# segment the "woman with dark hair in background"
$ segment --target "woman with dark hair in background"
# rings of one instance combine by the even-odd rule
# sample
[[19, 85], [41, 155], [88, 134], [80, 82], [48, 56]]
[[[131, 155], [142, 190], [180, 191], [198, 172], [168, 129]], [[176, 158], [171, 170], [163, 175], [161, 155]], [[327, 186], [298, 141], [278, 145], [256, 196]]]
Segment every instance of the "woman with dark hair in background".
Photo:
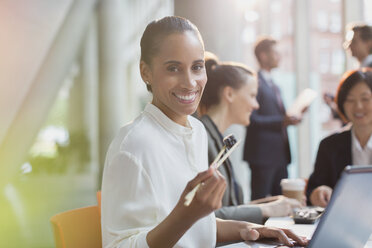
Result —
[[327, 137], [320, 142], [315, 165], [314, 171], [309, 179], [307, 189], [307, 198], [310, 204], [325, 207], [329, 202], [333, 189], [337, 182], [344, 168], [348, 165], [365, 165], [372, 164], [372, 140], [371, 136], [372, 132], [372, 73], [371, 69], [364, 68], [364, 69], [346, 72], [340, 82], [336, 96], [336, 101], [339, 112], [343, 118], [352, 124], [351, 128]]
[[[151, 22], [146, 28], [141, 40], [141, 53], [140, 70], [141, 76], [153, 96], [152, 102], [147, 105], [142, 113], [132, 122], [122, 128], [112, 142], [107, 153], [102, 182], [102, 238], [104, 247], [214, 247], [219, 242], [250, 240], [267, 237], [277, 238], [286, 245], [293, 245], [287, 236], [303, 244], [307, 243], [289, 230], [272, 228], [241, 221], [231, 221], [216, 219], [213, 211], [221, 207], [221, 200], [227, 185], [222, 175], [212, 166], [208, 169], [207, 146], [207, 134], [202, 124], [190, 115], [196, 111], [207, 80], [204, 64], [204, 46], [198, 29], [189, 21], [183, 18], [171, 16]], [[184, 205], [186, 194], [199, 184], [201, 185], [190, 205]]]
[[[258, 85], [256, 77], [253, 72], [244, 65], [239, 63], [229, 62], [219, 62], [217, 56], [211, 53], [207, 53], [206, 58], [206, 68], [208, 79], [200, 104], [200, 109], [203, 114], [201, 120], [206, 128], [208, 136], [208, 152], [209, 164], [213, 161], [224, 144], [222, 135], [231, 124], [249, 125], [251, 112], [259, 107], [256, 98]], [[245, 220], [263, 224], [266, 218], [276, 216], [286, 216], [292, 213], [292, 208], [302, 206], [297, 200], [281, 196], [271, 197], [268, 203], [256, 204], [248, 205], [243, 203], [243, 196], [241, 187], [237, 182], [235, 178], [233, 167], [228, 158], [219, 168], [220, 172], [224, 175], [227, 180], [227, 187], [222, 202], [223, 207], [215, 211], [216, 216], [225, 219]]]

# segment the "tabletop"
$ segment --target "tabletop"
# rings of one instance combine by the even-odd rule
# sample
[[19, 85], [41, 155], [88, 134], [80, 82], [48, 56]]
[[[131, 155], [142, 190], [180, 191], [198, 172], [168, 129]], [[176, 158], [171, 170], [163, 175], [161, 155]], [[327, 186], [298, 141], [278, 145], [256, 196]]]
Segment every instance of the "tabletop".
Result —
[[[283, 228], [291, 229], [298, 235], [308, 237], [306, 238], [311, 239], [313, 233], [316, 228], [317, 224], [295, 224], [291, 217], [271, 217], [266, 221], [265, 226], [269, 226]], [[273, 242], [269, 243], [265, 242], [266, 243], [260, 242], [240, 242], [232, 244], [223, 246], [220, 247], [227, 248], [256, 248], [277, 247], [278, 243]], [[364, 248], [372, 248], [372, 234], [367, 243]]]

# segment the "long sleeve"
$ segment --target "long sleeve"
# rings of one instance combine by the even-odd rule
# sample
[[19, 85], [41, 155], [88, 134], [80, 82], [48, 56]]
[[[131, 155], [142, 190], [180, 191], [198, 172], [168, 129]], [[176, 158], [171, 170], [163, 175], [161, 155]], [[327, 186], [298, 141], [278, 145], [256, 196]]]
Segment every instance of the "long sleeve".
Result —
[[[132, 122], [120, 129], [118, 134], [113, 139], [107, 153], [102, 183], [102, 211], [101, 219], [103, 247], [110, 248], [136, 247], [137, 248], [148, 247], [146, 240], [148, 232], [162, 222], [172, 211], [176, 205], [187, 183], [200, 172], [208, 169], [207, 146], [207, 135], [202, 123], [189, 116], [190, 127], [184, 127], [174, 122], [153, 105], [148, 104], [143, 113]], [[187, 230], [174, 247], [213, 247], [216, 242], [216, 222], [214, 212], [200, 219], [191, 227]]]
[[247, 205], [240, 205], [238, 206], [224, 206], [219, 209], [215, 212], [216, 217], [218, 218], [230, 220], [235, 220], [246, 221], [255, 223], [259, 224], [263, 224], [264, 220], [262, 213], [259, 207], [255, 206]]
[[309, 179], [306, 192], [307, 199], [309, 204], [310, 204], [309, 198], [313, 190], [317, 187], [321, 185], [325, 185], [334, 188], [341, 175], [342, 172], [346, 166], [352, 164], [351, 139], [351, 130], [345, 130], [345, 131], [331, 135], [322, 140], [319, 147], [315, 163], [314, 170]]
[[118, 152], [107, 164], [104, 171], [104, 179], [102, 187], [102, 215], [104, 216], [102, 225], [103, 233], [103, 243], [105, 248], [118, 247], [148, 247], [146, 240], [147, 233], [158, 223], [156, 212], [156, 200], [154, 197], [153, 187], [149, 177], [144, 169], [131, 154], [124, 152]]
[[[262, 213], [260, 208], [256, 206], [244, 205], [243, 202], [243, 195], [241, 187], [238, 183], [234, 183], [234, 175], [232, 166], [228, 158], [219, 168], [219, 170], [223, 176], [227, 179], [228, 183], [222, 201], [223, 207], [215, 211], [216, 217], [223, 219], [240, 220], [263, 224], [263, 218]], [[201, 118], [201, 120], [207, 130], [208, 138], [208, 158], [209, 164], [211, 164], [223, 146], [222, 136], [213, 122], [207, 114]], [[237, 190], [237, 195], [235, 198], [234, 196]]]
[[310, 203], [310, 196], [313, 190], [319, 186], [324, 185], [331, 186], [330, 183], [330, 171], [332, 160], [331, 162], [330, 156], [332, 151], [326, 148], [328, 147], [327, 146], [324, 141], [322, 141], [319, 146], [314, 168], [314, 172], [312, 173], [310, 177], [307, 185], [306, 194], [308, 201], [309, 205]]

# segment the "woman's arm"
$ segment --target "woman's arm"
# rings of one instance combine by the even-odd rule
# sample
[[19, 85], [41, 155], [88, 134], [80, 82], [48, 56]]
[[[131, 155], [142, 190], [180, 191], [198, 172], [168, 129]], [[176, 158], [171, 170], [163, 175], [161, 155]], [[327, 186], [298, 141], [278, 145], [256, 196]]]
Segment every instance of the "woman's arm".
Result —
[[[116, 155], [105, 168], [104, 173], [102, 189], [102, 227], [103, 239], [105, 247], [166, 247], [173, 247], [183, 235], [196, 221], [221, 207], [221, 201], [226, 185], [225, 178], [212, 167], [208, 170], [200, 173], [192, 180], [187, 185], [176, 206], [166, 218], [159, 224], [157, 223], [156, 214], [158, 202], [147, 174], [136, 159], [128, 153], [123, 152]], [[185, 195], [201, 182], [203, 182], [203, 186], [199, 188], [192, 202], [188, 207], [184, 206], [184, 201]]]
[[282, 243], [288, 246], [294, 246], [294, 241], [299, 243], [301, 245], [307, 245], [307, 240], [294, 234], [291, 230], [268, 227], [247, 222], [240, 221], [226, 220], [217, 219], [217, 242], [229, 242], [242, 240], [249, 241], [254, 241], [263, 238], [276, 238]]
[[[208, 170], [198, 174], [193, 180], [189, 182], [180, 198], [180, 199], [176, 206], [173, 210], [162, 222], [149, 232], [146, 239], [149, 246], [162, 248], [167, 247], [173, 247], [183, 235], [196, 221], [221, 207], [221, 200], [226, 187], [226, 181], [222, 175], [211, 166]], [[185, 195], [195, 187], [198, 183], [203, 183], [197, 192], [191, 204], [187, 207], [184, 204]]]
[[329, 180], [330, 176], [330, 169], [333, 164], [331, 158], [332, 150], [329, 143], [327, 138], [320, 142], [318, 150], [314, 167], [314, 170], [309, 178], [306, 190], [306, 195], [308, 200], [308, 204], [315, 205], [320, 205], [319, 201], [312, 202], [312, 197], [314, 200], [314, 196], [310, 197], [315, 189], [319, 189], [319, 186], [326, 185], [324, 186], [329, 186], [330, 184]]

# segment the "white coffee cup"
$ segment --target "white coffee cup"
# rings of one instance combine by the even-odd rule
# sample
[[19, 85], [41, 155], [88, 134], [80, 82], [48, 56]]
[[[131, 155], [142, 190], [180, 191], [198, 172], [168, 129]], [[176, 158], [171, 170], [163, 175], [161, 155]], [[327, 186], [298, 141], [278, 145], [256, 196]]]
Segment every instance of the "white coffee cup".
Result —
[[304, 198], [304, 192], [305, 186], [306, 184], [304, 179], [297, 178], [295, 179], [282, 179], [280, 184], [282, 189], [282, 194], [287, 197], [296, 199], [300, 202], [302, 202]]

